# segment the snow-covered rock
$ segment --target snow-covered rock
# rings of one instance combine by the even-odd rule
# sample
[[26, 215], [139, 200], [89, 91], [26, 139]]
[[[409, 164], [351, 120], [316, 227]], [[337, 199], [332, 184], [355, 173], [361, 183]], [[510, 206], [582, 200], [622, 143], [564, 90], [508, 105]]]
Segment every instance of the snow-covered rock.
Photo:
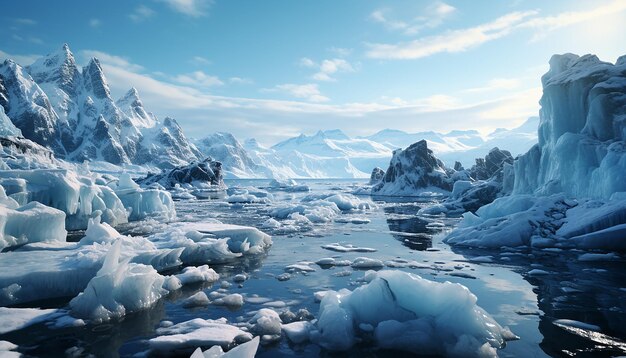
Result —
[[158, 174], [150, 174], [143, 178], [138, 179], [137, 182], [142, 185], [148, 186], [156, 183], [168, 189], [173, 189], [178, 185], [179, 187], [200, 188], [213, 188], [222, 190], [226, 188], [223, 180], [222, 167], [221, 163], [210, 158], [190, 163], [186, 165], [174, 168], [170, 170], [165, 170]]
[[311, 340], [327, 349], [335, 351], [347, 351], [360, 340], [372, 340], [377, 347], [431, 355], [496, 356], [496, 349], [502, 347], [506, 340], [516, 338], [509, 330], [500, 326], [492, 317], [476, 304], [477, 298], [465, 286], [448, 282], [441, 283], [427, 280], [415, 275], [398, 271], [383, 271], [378, 273], [368, 272], [366, 276], [369, 283], [352, 291], [346, 290], [327, 292], [321, 301], [318, 319], [310, 334]]
[[453, 181], [450, 176], [453, 171], [447, 169], [441, 161], [434, 156], [432, 150], [428, 149], [427, 143], [424, 139], [404, 149], [399, 149], [395, 151], [388, 168], [381, 182], [374, 186], [371, 191], [372, 195], [405, 196], [413, 196], [424, 190], [433, 190], [446, 193], [452, 191]]
[[371, 174], [370, 177], [369, 185], [375, 185], [382, 181], [385, 175], [385, 171], [382, 169], [378, 167], [377, 167], [373, 169]]

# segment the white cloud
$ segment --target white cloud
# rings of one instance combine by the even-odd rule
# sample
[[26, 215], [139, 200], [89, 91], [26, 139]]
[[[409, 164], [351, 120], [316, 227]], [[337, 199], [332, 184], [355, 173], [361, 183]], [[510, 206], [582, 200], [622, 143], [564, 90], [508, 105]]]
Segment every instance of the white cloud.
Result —
[[340, 57], [346, 57], [350, 55], [351, 54], [353, 50], [351, 48], [331, 47], [327, 49], [330, 52], [335, 54]]
[[456, 11], [456, 8], [443, 2], [438, 1], [431, 4], [424, 9], [419, 16], [418, 16], [406, 21], [394, 19], [389, 16], [390, 10], [388, 9], [379, 9], [372, 12], [369, 17], [370, 20], [381, 24], [391, 31], [398, 31], [403, 33], [406, 35], [414, 35], [426, 28], [433, 28], [439, 26], [448, 17]]
[[89, 26], [93, 28], [97, 28], [101, 26], [102, 24], [101, 20], [94, 18], [93, 18], [89, 20]]
[[148, 7], [144, 5], [141, 5], [134, 9], [134, 11], [130, 14], [128, 15], [131, 20], [137, 23], [141, 22], [145, 20], [154, 16], [155, 15], [155, 11]]
[[39, 58], [42, 56], [38, 55], [20, 55], [10, 54], [0, 50], [0, 61], [3, 61], [7, 59], [10, 59], [23, 66], [27, 66], [33, 63]]
[[318, 63], [306, 57], [299, 60], [301, 66], [309, 68], [313, 68], [318, 71], [312, 75], [312, 79], [319, 81], [335, 81], [336, 79], [332, 76], [338, 73], [343, 72], [354, 72], [355, 70], [353, 66], [349, 62], [344, 59], [337, 58], [333, 59], [326, 59]]
[[[550, 16], [538, 16], [539, 12], [535, 10], [509, 13], [494, 20], [474, 27], [456, 30], [450, 30], [438, 35], [428, 36], [411, 41], [392, 44], [378, 43], [368, 44], [367, 56], [371, 58], [384, 59], [417, 59], [440, 53], [452, 53], [465, 51], [483, 44], [506, 36], [517, 30], [524, 29], [529, 29], [534, 31], [532, 40], [540, 39], [553, 30], [582, 23], [593, 20], [600, 20], [608, 16], [626, 11], [626, 0], [614, 0], [589, 10], [565, 12]], [[373, 14], [379, 22], [385, 19], [381, 14]], [[445, 7], [439, 10], [445, 12]], [[403, 28], [401, 24], [395, 27]]]
[[573, 11], [560, 13], [553, 16], [537, 17], [524, 22], [520, 27], [525, 28], [530, 28], [536, 30], [533, 40], [536, 40], [544, 36], [549, 32], [564, 27], [578, 24], [584, 22], [609, 16], [626, 10], [626, 1], [620, 0], [615, 0], [604, 5], [585, 11]]
[[228, 81], [233, 84], [253, 84], [254, 82], [252, 79], [239, 77], [230, 77]]
[[179, 83], [189, 85], [201, 87], [205, 87], [220, 86], [225, 83], [216, 76], [208, 75], [202, 71], [194, 71], [194, 72], [186, 74], [179, 75], [174, 77], [174, 80]]
[[415, 59], [425, 57], [444, 52], [452, 53], [457, 52], [461, 52], [507, 35], [518, 25], [525, 19], [537, 13], [534, 11], [527, 11], [525, 12], [513, 12], [498, 18], [494, 21], [470, 28], [458, 30], [448, 31], [440, 35], [428, 36], [417, 40], [395, 44], [368, 44], [369, 48], [367, 55], [372, 58], [387, 59]]
[[38, 24], [36, 23], [38, 22], [34, 20], [29, 18], [17, 18], [13, 20], [15, 21], [14, 22], [21, 25], [30, 25], [30, 26]]
[[112, 55], [101, 51], [93, 50], [81, 50], [80, 53], [84, 60], [88, 60], [92, 58], [97, 58], [101, 64], [106, 64], [119, 67], [125, 68], [131, 71], [139, 72], [143, 70], [143, 67], [139, 65], [131, 63], [129, 60], [123, 57]]
[[191, 63], [195, 64], [196, 65], [210, 65], [211, 63], [211, 61], [201, 56], [195, 56], [191, 59]]
[[327, 97], [322, 95], [319, 89], [317, 84], [281, 84], [269, 89], [265, 89], [261, 91], [266, 92], [278, 92], [285, 93], [293, 97], [306, 100], [313, 103], [325, 102], [331, 100]]
[[164, 2], [169, 5], [169, 7], [176, 11], [188, 16], [195, 17], [199, 17], [207, 15], [208, 10], [213, 3], [213, 0], [158, 0]]
[[518, 89], [521, 85], [522, 80], [519, 78], [496, 78], [488, 81], [484, 86], [466, 89], [464, 92], [471, 93], [489, 92], [499, 90], [511, 90]]
[[[285, 93], [299, 100], [295, 101], [216, 96], [207, 93], [204, 88], [172, 83], [172, 78], [148, 74], [142, 66], [131, 63], [126, 58], [93, 50], [78, 52], [83, 56], [95, 55], [100, 58], [114, 98], [121, 96], [132, 86], [137, 87], [145, 107], [160, 117], [171, 116], [177, 119], [188, 135], [198, 137], [217, 131], [230, 131], [240, 138], [255, 137], [266, 143], [273, 143], [302, 132], [313, 132], [319, 129], [339, 128], [352, 135], [368, 135], [384, 128], [395, 128], [411, 132], [427, 130], [444, 131], [455, 129], [475, 129], [487, 132], [497, 127], [514, 127], [531, 115], [537, 115], [539, 92], [533, 89], [510, 94], [506, 97], [478, 103], [460, 103], [459, 99], [448, 96], [436, 95], [411, 101], [396, 98], [378, 102], [333, 104], [323, 103], [328, 100], [320, 91], [316, 84], [301, 85], [293, 84], [280, 85], [262, 92], [269, 93]], [[0, 51], [0, 57], [10, 57], [22, 64], [32, 63], [37, 56], [12, 56]]]

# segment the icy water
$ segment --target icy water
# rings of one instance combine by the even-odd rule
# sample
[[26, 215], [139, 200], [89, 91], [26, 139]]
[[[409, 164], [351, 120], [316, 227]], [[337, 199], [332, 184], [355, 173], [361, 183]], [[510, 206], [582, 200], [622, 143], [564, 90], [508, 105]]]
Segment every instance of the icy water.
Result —
[[[120, 322], [52, 330], [41, 324], [0, 336], [0, 340], [6, 340], [19, 344], [22, 352], [34, 356], [66, 356], [69, 348], [77, 356], [136, 356], [147, 350], [146, 340], [155, 336], [155, 330], [164, 319], [176, 323], [199, 317], [204, 319], [226, 317], [231, 323], [249, 318], [252, 311], [265, 307], [280, 309], [287, 307], [294, 312], [303, 307], [316, 315], [318, 308], [313, 295], [315, 291], [357, 287], [364, 272], [347, 267], [321, 267], [312, 263], [313, 272], [292, 274], [288, 281], [278, 281], [277, 276], [284, 273], [286, 266], [302, 261], [315, 261], [328, 257], [352, 260], [361, 256], [388, 261], [417, 261], [421, 265], [413, 268], [392, 268], [413, 273], [432, 280], [458, 282], [468, 287], [478, 298], [478, 303], [502, 325], [510, 328], [521, 339], [509, 342], [498, 353], [502, 357], [583, 356], [612, 356], [626, 354], [626, 267], [625, 261], [599, 262], [582, 262], [577, 259], [581, 252], [529, 251], [487, 251], [452, 248], [441, 242], [446, 233], [458, 222], [457, 218], [435, 217], [419, 217], [416, 212], [421, 208], [435, 203], [437, 199], [406, 198], [402, 200], [386, 201], [375, 199], [376, 209], [341, 216], [370, 219], [366, 224], [338, 223], [315, 225], [310, 231], [291, 233], [262, 229], [273, 236], [273, 246], [266, 255], [243, 259], [228, 265], [212, 266], [222, 277], [215, 285], [187, 286], [164, 299], [152, 309], [127, 316]], [[182, 220], [218, 219], [222, 222], [260, 227], [269, 217], [268, 212], [276, 205], [295, 202], [308, 193], [273, 192], [275, 200], [270, 204], [231, 205], [220, 199], [177, 202], [178, 217]], [[292, 345], [284, 337], [280, 342], [260, 347], [257, 357], [302, 356], [396, 357], [409, 355], [399, 352], [377, 350], [367, 346], [359, 346], [348, 352], [339, 354], [327, 352], [312, 344]], [[232, 282], [229, 293], [241, 293], [247, 300], [241, 308], [234, 310], [221, 306], [188, 309], [181, 306], [184, 299], [201, 290], [208, 293], [219, 288], [222, 280]], [[313, 192], [350, 192], [354, 186], [364, 184], [353, 180], [303, 180]], [[376, 252], [338, 253], [321, 247], [331, 243], [348, 243], [356, 246], [374, 248]], [[152, 221], [126, 226], [121, 232], [136, 234], [158, 231], [162, 224]], [[565, 318], [599, 326], [601, 333], [557, 325], [553, 321]], [[239, 180], [227, 182], [229, 186], [267, 186], [267, 180]], [[39, 303], [44, 307], [64, 307], [71, 298]], [[232, 277], [245, 272], [250, 278], [241, 284], [234, 283]], [[80, 237], [80, 233], [72, 233], [71, 238]]]

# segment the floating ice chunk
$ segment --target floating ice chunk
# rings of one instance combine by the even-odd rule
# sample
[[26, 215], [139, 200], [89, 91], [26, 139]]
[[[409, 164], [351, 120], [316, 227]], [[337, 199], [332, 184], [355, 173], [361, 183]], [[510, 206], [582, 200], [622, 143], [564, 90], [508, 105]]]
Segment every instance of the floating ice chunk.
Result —
[[153, 267], [140, 264], [129, 263], [129, 259], [120, 261], [121, 239], [111, 247], [104, 260], [102, 267], [95, 276], [88, 284], [84, 291], [69, 302], [73, 314], [79, 317], [86, 318], [101, 322], [121, 317], [128, 313], [148, 308], [158, 301], [167, 291], [162, 287], [166, 279], [155, 271]]
[[587, 330], [599, 332], [601, 329], [599, 326], [574, 320], [568, 319], [557, 319], [552, 322], [556, 325], [565, 326], [577, 328]]
[[321, 247], [328, 250], [340, 252], [376, 252], [377, 250], [373, 248], [364, 247], [360, 247], [349, 244], [332, 243], [330, 244], [322, 245]]
[[528, 270], [528, 275], [531, 276], [537, 276], [547, 275], [551, 274], [547, 271], [540, 269], [533, 269], [529, 271]]
[[275, 190], [279, 190], [289, 192], [307, 192], [311, 189], [306, 185], [299, 185], [295, 180], [291, 179], [287, 179], [283, 180], [279, 179], [272, 179], [269, 184], [269, 187]]
[[100, 211], [104, 221], [114, 226], [127, 222], [128, 215], [121, 201], [109, 186], [95, 184], [93, 178], [81, 175], [69, 170], [36, 169], [34, 170], [22, 170], [0, 171], [0, 178], [13, 180], [20, 179], [24, 181], [24, 185], [12, 186], [12, 191], [6, 193], [12, 196], [23, 195], [27, 202], [36, 201], [44, 205], [58, 209], [66, 213], [66, 228], [70, 230], [83, 229], [87, 227], [88, 220], [94, 212]]
[[351, 265], [353, 268], [362, 269], [366, 269], [381, 268], [385, 266], [381, 260], [364, 257], [358, 257], [353, 260]]
[[200, 291], [184, 300], [183, 305], [183, 307], [196, 307], [207, 306], [211, 303], [205, 292], [201, 291]]
[[233, 281], [239, 283], [246, 281], [248, 278], [249, 277], [245, 274], [238, 274], [233, 277]]
[[317, 260], [315, 263], [320, 266], [349, 266], [353, 263], [349, 260], [337, 260], [333, 258], [324, 258]]
[[226, 353], [225, 354], [220, 346], [214, 346], [210, 349], [206, 351], [202, 352], [200, 348], [196, 349], [190, 358], [254, 358], [258, 349], [258, 346], [260, 341], [260, 337], [256, 337], [251, 340], [235, 347]]
[[[0, 204], [0, 250], [13, 246], [22, 245], [31, 242], [56, 241], [65, 242], [67, 233], [65, 229], [65, 214], [61, 211], [44, 205], [37, 202], [31, 202], [27, 204], [13, 209]], [[4, 191], [0, 189], [0, 199], [3, 195]]]
[[147, 217], [156, 216], [164, 218], [168, 220], [173, 220], [176, 216], [174, 204], [170, 193], [164, 190], [156, 189], [143, 189], [131, 179], [129, 174], [123, 173], [120, 178], [117, 188], [115, 190], [116, 195], [119, 197], [125, 207], [130, 211], [129, 220], [141, 220]]
[[336, 224], [337, 223], [343, 223], [362, 224], [367, 224], [371, 222], [369, 219], [361, 217], [340, 217], [335, 219]]
[[271, 309], [267, 308], [261, 308], [248, 322], [250, 326], [250, 331], [257, 335], [280, 335], [281, 329], [282, 321], [277, 312]]
[[224, 305], [229, 307], [236, 308], [243, 306], [244, 302], [244, 297], [240, 294], [237, 293], [233, 294], [229, 294], [215, 300], [213, 303], [217, 305]]
[[216, 282], [220, 276], [212, 269], [207, 265], [203, 265], [198, 267], [188, 267], [184, 268], [182, 272], [176, 276], [180, 281], [182, 285], [186, 285], [191, 283], [204, 282]]
[[309, 332], [312, 330], [313, 326], [310, 322], [306, 321], [300, 321], [282, 325], [282, 329], [285, 333], [288, 339], [292, 342], [296, 344], [304, 343], [309, 340]]
[[298, 263], [289, 265], [285, 267], [285, 271], [290, 272], [288, 273], [301, 272], [314, 272], [315, 270], [316, 269], [310, 266], [314, 263], [306, 261], [303, 261]]
[[578, 255], [578, 260], [581, 261], [589, 262], [594, 261], [610, 261], [617, 260], [621, 257], [617, 254], [612, 252], [610, 253], [603, 253], [605, 254], [597, 253], [586, 253], [579, 256]]
[[162, 327], [157, 329], [156, 332], [159, 336], [149, 340], [148, 344], [152, 350], [173, 354], [178, 351], [185, 351], [200, 346], [213, 346], [218, 345], [222, 347], [227, 347], [234, 343], [242, 343], [252, 340], [252, 335], [235, 326], [229, 324], [225, 318], [221, 318], [216, 320], [205, 320], [197, 318], [192, 320], [183, 322], [169, 327]]
[[350, 349], [358, 339], [364, 339], [370, 335], [360, 328], [364, 324], [373, 327], [374, 342], [381, 348], [402, 350], [420, 354], [447, 355], [482, 356], [485, 352], [495, 356], [495, 348], [502, 347], [506, 339], [515, 339], [511, 332], [501, 326], [482, 309], [476, 305], [477, 298], [464, 286], [447, 282], [442, 283], [429, 281], [418, 276], [398, 271], [384, 271], [376, 274], [370, 283], [352, 291], [344, 290], [339, 292], [329, 291], [322, 300], [318, 320], [310, 334], [312, 341], [328, 349], [342, 351]]
[[64, 313], [58, 310], [54, 309], [22, 308], [14, 308], [0, 307], [0, 327], [0, 334], [4, 334], [13, 331], [25, 328], [32, 325], [57, 318], [63, 315]]

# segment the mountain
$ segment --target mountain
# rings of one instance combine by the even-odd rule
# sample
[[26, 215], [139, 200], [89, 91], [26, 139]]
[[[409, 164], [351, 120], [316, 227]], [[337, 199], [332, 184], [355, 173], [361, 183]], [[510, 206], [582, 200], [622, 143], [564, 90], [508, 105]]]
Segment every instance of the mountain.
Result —
[[135, 164], [171, 168], [200, 158], [201, 154], [187, 139], [176, 121], [170, 118], [160, 119], [145, 110], [136, 89], [132, 89], [118, 101], [113, 100], [103, 69], [98, 59], [94, 58], [80, 70], [69, 47], [66, 43], [59, 50], [39, 59], [25, 69], [10, 59], [0, 65], [0, 103], [8, 116], [21, 131], [24, 137], [52, 149], [57, 157], [72, 161], [103, 161], [115, 164]]
[[274, 177], [273, 171], [267, 167], [257, 164], [248, 154], [246, 150], [232, 134], [223, 132], [217, 132], [198, 140], [194, 139], [194, 143], [201, 153], [221, 162], [224, 169], [225, 178], [270, 178]]

